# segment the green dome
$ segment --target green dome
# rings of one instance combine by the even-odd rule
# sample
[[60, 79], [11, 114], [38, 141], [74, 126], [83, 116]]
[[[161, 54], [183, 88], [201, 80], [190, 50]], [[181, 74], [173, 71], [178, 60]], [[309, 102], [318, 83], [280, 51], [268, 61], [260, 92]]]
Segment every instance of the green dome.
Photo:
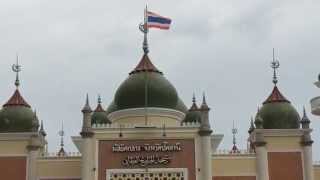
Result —
[[299, 126], [300, 117], [298, 113], [294, 107], [291, 104], [280, 92], [277, 87], [278, 86], [275, 86], [272, 93], [264, 103], [262, 107], [258, 112], [263, 121], [263, 128], [266, 129], [298, 129], [300, 125]]
[[106, 123], [110, 124], [111, 123], [107, 116], [107, 113], [105, 112], [93, 112], [91, 119], [92, 119], [91, 124], [108, 124]]
[[193, 96], [192, 104], [190, 108], [186, 114], [185, 119], [184, 118], [183, 122], [199, 122], [200, 124], [201, 120], [201, 114], [200, 110], [197, 105], [196, 102], [195, 96]]
[[186, 111], [186, 107], [183, 103], [179, 98], [176, 90], [172, 84], [166, 79], [160, 71], [156, 69], [149, 59], [147, 55], [144, 55], [142, 59], [136, 68], [131, 72], [129, 76], [120, 86], [117, 90], [115, 94], [114, 100], [108, 108], [107, 111], [109, 113], [119, 110], [134, 108], [140, 108], [145, 107], [146, 102], [145, 99], [147, 93], [147, 106], [152, 107], [165, 108], [172, 109], [184, 112]]
[[100, 100], [99, 100], [97, 108], [95, 109], [91, 117], [91, 124], [109, 124], [112, 122], [108, 119], [106, 111], [102, 108]]
[[201, 112], [199, 111], [188, 111], [186, 114], [185, 118], [183, 122], [199, 122], [200, 124], [201, 120]]
[[33, 127], [33, 121], [35, 116], [33, 111], [29, 107], [21, 106], [8, 106], [3, 108], [0, 112], [0, 132], [28, 132], [32, 131]]
[[30, 106], [23, 98], [20, 93], [18, 89], [16, 89], [13, 95], [8, 101], [8, 102], [4, 104], [2, 109], [0, 111], [0, 132], [29, 132], [33, 130], [34, 128], [32, 127], [37, 127], [37, 124], [34, 124], [37, 119], [35, 114], [30, 107]]

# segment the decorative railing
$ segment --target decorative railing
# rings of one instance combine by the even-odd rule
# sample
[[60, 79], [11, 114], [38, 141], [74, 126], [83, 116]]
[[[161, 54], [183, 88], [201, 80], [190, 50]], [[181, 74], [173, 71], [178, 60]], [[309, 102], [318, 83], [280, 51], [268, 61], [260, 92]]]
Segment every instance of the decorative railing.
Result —
[[314, 160], [313, 165], [318, 166], [320, 166], [320, 161], [318, 160], [319, 161], [315, 161]]
[[[138, 126], [134, 124], [123, 124], [113, 123], [111, 124], [107, 123], [105, 124], [94, 124], [93, 123], [92, 128], [100, 129], [98, 128], [120, 128], [121, 125], [121, 128], [135, 128]], [[185, 122], [180, 125], [175, 126], [178, 128], [181, 127], [200, 127], [200, 123], [196, 122]], [[160, 128], [164, 128], [162, 127], [157, 127]], [[172, 126], [168, 127], [171, 128], [171, 127]]]
[[236, 152], [229, 150], [224, 149], [222, 150], [218, 150], [212, 154], [215, 156], [255, 156], [255, 152], [251, 150], [239, 150]]
[[79, 152], [66, 152], [66, 153], [62, 155], [57, 152], [49, 152], [47, 153], [40, 153], [40, 157], [47, 158], [54, 157], [52, 158], [57, 158], [62, 157], [60, 158], [69, 157], [81, 157], [81, 153]]

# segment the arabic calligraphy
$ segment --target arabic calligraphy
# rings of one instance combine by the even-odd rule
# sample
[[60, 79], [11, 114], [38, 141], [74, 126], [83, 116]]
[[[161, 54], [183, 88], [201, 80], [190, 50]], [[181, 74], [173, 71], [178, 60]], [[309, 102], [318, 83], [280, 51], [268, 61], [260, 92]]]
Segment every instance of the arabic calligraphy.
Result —
[[157, 155], [139, 156], [127, 156], [127, 158], [123, 160], [122, 161], [122, 165], [126, 167], [130, 167], [134, 166], [145, 167], [157, 165], [166, 165], [170, 163], [171, 159], [169, 156], [170, 155], [159, 155], [155, 154]]

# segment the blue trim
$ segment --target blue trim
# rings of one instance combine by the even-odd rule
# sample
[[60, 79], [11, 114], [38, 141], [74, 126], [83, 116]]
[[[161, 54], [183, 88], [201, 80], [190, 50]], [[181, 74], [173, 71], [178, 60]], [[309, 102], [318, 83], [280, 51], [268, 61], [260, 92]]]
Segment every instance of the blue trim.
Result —
[[158, 17], [148, 16], [148, 22], [152, 22], [164, 24], [171, 24], [171, 20], [169, 19]]

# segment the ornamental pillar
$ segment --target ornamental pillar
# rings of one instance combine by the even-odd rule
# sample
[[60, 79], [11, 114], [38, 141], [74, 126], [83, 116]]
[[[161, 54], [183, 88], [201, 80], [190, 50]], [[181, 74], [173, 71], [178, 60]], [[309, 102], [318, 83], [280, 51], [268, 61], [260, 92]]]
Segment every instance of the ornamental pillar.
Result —
[[82, 152], [81, 167], [81, 179], [84, 180], [93, 180], [94, 176], [93, 157], [91, 138], [93, 134], [88, 133], [84, 133], [82, 132], [81, 134], [83, 139], [81, 147], [82, 149], [81, 154]]
[[314, 178], [313, 173], [313, 169], [312, 152], [312, 146], [313, 142], [311, 139], [310, 132], [305, 132], [302, 139], [301, 145], [302, 145], [303, 160], [303, 164], [304, 170], [303, 168], [304, 174], [304, 180], [313, 180]]
[[38, 180], [37, 176], [38, 174], [37, 169], [37, 160], [39, 153], [39, 148], [41, 147], [41, 143], [38, 136], [37, 135], [33, 135], [35, 136], [32, 136], [29, 144], [27, 147], [28, 152], [27, 173], [27, 179], [30, 180]]
[[263, 134], [259, 132], [257, 132], [256, 135], [256, 141], [254, 142], [256, 154], [256, 162], [257, 176], [257, 180], [269, 180], [268, 169], [268, 156], [267, 152], [266, 143], [263, 139]]
[[200, 172], [202, 179], [200, 180], [212, 180], [212, 162], [211, 145], [211, 137], [209, 136], [201, 136], [201, 165]]
[[95, 134], [92, 132], [91, 121], [91, 115], [92, 111], [90, 106], [89, 103], [89, 99], [87, 94], [85, 106], [82, 110], [83, 115], [83, 119], [82, 130], [80, 134], [82, 136], [81, 155], [82, 153], [81, 168], [81, 179], [84, 180], [93, 180], [94, 174], [93, 159], [93, 153], [92, 136]]
[[203, 96], [203, 100], [202, 104], [200, 108], [201, 116], [201, 123], [199, 132], [201, 144], [201, 151], [200, 149], [201, 155], [201, 163], [200, 174], [201, 180], [212, 180], [212, 156], [211, 141], [211, 137], [212, 131], [209, 120], [209, 113], [210, 109], [207, 104], [206, 101], [204, 94]]

